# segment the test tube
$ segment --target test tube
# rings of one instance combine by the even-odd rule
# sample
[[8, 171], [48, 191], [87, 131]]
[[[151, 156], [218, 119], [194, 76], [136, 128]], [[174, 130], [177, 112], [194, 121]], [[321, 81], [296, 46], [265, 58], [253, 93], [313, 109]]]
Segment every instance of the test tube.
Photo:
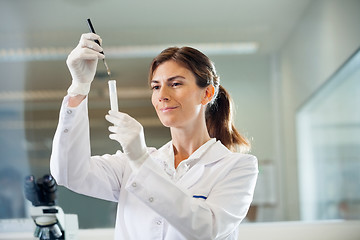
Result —
[[118, 100], [117, 95], [116, 80], [109, 80], [108, 83], [109, 87], [109, 91], [110, 101], [111, 110], [118, 111]]

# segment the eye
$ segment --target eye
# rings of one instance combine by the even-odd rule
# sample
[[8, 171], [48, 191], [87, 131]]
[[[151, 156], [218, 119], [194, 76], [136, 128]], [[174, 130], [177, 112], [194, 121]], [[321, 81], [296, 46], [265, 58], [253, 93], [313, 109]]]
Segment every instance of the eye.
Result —
[[171, 86], [174, 87], [180, 86], [182, 84], [178, 82], [173, 82]]
[[152, 91], [153, 90], [157, 90], [160, 89], [160, 86], [158, 85], [155, 85], [151, 86]]

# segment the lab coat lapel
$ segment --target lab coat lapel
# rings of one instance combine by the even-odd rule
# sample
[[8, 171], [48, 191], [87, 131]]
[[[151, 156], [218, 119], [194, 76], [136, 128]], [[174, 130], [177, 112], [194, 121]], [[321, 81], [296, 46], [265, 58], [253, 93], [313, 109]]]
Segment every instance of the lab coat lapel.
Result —
[[196, 165], [189, 169], [190, 170], [179, 179], [178, 184], [182, 186], [186, 189], [188, 189], [196, 183], [201, 177], [203, 175], [205, 166], [196, 164]]
[[204, 172], [205, 167], [210, 164], [211, 164], [220, 160], [226, 155], [230, 153], [232, 153], [219, 141], [218, 141], [212, 145], [204, 155], [200, 158], [199, 162], [192, 167], [188, 171], [180, 180], [179, 178], [178, 184], [182, 185], [184, 188], [188, 189], [194, 185], [202, 176]]

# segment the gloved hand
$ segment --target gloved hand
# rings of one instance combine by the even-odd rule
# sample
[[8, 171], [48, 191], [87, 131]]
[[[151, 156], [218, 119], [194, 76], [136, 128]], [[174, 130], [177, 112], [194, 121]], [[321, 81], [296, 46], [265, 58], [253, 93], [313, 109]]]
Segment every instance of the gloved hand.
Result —
[[113, 126], [109, 126], [109, 131], [113, 133], [109, 135], [110, 139], [118, 141], [122, 147], [124, 152], [128, 157], [131, 160], [130, 163], [133, 167], [139, 168], [148, 156], [147, 148], [144, 135], [143, 126], [137, 121], [133, 118], [128, 115], [128, 114], [116, 111], [110, 110], [108, 115], [105, 116], [106, 120], [115, 125]]
[[97, 35], [93, 33], [86, 33], [81, 36], [79, 43], [75, 49], [70, 53], [66, 61], [68, 67], [72, 77], [72, 83], [68, 90], [68, 94], [71, 96], [82, 95], [86, 95], [89, 93], [91, 84], [95, 76], [98, 59], [104, 59], [104, 55], [100, 53], [103, 49], [98, 44], [93, 41], [97, 39], [101, 43], [101, 38]]

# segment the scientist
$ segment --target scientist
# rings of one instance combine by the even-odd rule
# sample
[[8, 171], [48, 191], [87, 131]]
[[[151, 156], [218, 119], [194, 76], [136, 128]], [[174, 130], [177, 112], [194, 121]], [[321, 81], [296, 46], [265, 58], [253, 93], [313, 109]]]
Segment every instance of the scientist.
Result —
[[82, 194], [118, 203], [115, 232], [115, 239], [129, 240], [162, 239], [174, 240], [181, 239], [237, 239], [239, 225], [246, 215], [252, 200], [258, 171], [256, 158], [251, 155], [237, 152], [249, 148], [249, 142], [239, 134], [232, 123], [231, 114], [230, 96], [220, 84], [213, 65], [207, 56], [195, 49], [188, 47], [172, 47], [164, 50], [152, 61], [149, 73], [149, 81], [152, 91], [152, 103], [162, 124], [170, 129], [172, 140], [159, 149], [146, 147], [142, 125], [127, 114], [110, 110], [106, 118], [111, 124], [109, 137], [119, 142], [123, 150], [111, 155], [91, 156], [87, 98], [96, 70], [98, 59], [103, 59], [102, 49], [94, 40], [102, 41], [98, 35], [92, 33], [82, 34], [79, 44], [69, 55], [66, 61], [72, 77], [72, 83], [62, 104], [58, 126], [54, 137], [50, 168], [58, 184]]

